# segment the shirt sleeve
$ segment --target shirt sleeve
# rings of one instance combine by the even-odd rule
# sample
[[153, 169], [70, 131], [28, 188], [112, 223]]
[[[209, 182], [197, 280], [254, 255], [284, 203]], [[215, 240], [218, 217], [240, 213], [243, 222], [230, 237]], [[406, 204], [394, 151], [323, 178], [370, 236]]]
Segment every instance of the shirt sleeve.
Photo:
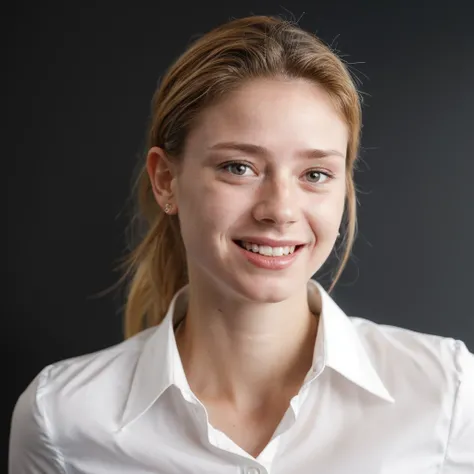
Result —
[[450, 433], [446, 453], [443, 474], [470, 474], [474, 473], [474, 354], [470, 353], [466, 347], [462, 342], [457, 340], [456, 363], [459, 375], [458, 388], [454, 402]]
[[9, 444], [9, 474], [66, 474], [64, 460], [58, 449], [51, 440], [49, 425], [42, 402], [42, 395], [45, 390], [49, 369], [45, 368], [32, 382], [19, 398], [13, 411]]

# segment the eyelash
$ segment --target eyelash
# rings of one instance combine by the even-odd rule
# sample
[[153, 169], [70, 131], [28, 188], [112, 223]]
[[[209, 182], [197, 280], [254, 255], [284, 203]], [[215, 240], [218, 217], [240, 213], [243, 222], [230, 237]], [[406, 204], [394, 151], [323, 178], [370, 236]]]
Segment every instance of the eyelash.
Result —
[[[244, 176], [242, 175], [234, 174], [227, 170], [227, 168], [232, 167], [230, 166], [240, 165], [244, 166], [250, 169], [252, 169], [252, 167], [249, 163], [241, 161], [230, 161], [232, 162], [227, 162], [221, 165], [220, 168], [221, 169], [230, 173], [231, 175], [236, 176]], [[328, 171], [324, 171], [320, 169], [310, 169], [312, 170], [308, 170], [305, 174], [310, 174], [308, 173], [316, 172], [327, 177], [329, 179], [333, 179], [334, 175]], [[311, 184], [318, 184], [318, 182], [314, 183]]]
[[253, 167], [248, 163], [240, 161], [230, 161], [232, 162], [227, 162], [221, 165], [220, 168], [221, 169], [228, 172], [233, 175], [236, 176], [243, 176], [237, 174], [231, 173], [226, 169], [232, 166], [241, 165], [246, 167], [250, 169]]

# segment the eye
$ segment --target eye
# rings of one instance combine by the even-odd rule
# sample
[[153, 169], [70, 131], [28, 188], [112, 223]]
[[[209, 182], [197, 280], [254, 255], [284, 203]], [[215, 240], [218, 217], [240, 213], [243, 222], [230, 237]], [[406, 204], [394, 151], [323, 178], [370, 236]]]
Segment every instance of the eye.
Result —
[[321, 171], [322, 170], [311, 170], [305, 173], [307, 178], [306, 178], [310, 183], [319, 184], [323, 182], [332, 177], [329, 173]]
[[248, 164], [241, 162], [231, 162], [223, 165], [221, 169], [225, 170], [231, 174], [233, 175], [240, 176], [248, 176], [254, 174], [255, 174], [252, 170], [250, 166]]

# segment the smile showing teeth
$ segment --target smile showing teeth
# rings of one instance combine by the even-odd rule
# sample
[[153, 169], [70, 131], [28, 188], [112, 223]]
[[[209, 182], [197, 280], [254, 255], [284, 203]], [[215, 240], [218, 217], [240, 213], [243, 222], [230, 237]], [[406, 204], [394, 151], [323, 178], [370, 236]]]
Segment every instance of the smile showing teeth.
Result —
[[249, 251], [260, 254], [266, 256], [276, 257], [281, 256], [292, 254], [295, 250], [295, 246], [277, 247], [263, 246], [259, 245], [249, 242], [241, 241], [240, 243], [242, 247]]

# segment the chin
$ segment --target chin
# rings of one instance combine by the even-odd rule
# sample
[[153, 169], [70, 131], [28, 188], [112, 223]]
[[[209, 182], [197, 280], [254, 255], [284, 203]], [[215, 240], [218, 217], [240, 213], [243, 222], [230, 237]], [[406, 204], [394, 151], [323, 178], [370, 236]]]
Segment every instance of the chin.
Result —
[[234, 288], [238, 294], [242, 296], [247, 300], [257, 303], [278, 303], [291, 298], [303, 288], [305, 288], [307, 282], [302, 280], [300, 285], [295, 278], [274, 278], [267, 276], [256, 276], [244, 282], [239, 282]]

